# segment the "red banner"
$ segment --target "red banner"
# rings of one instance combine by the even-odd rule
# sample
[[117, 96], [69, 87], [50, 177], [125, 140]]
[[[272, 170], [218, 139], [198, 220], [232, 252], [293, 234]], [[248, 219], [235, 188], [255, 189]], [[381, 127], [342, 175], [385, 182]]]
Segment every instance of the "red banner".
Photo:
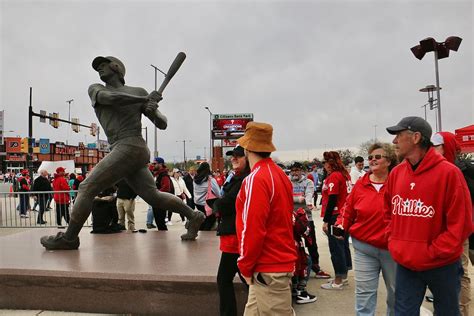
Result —
[[5, 144], [6, 144], [5, 148], [7, 153], [20, 153], [21, 151], [21, 138], [19, 137], [6, 137], [5, 140]]

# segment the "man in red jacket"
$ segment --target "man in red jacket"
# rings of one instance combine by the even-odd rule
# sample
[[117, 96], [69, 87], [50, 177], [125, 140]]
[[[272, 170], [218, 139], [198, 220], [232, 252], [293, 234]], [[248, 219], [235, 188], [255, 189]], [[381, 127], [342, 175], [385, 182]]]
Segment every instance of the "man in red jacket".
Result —
[[293, 236], [293, 221], [292, 217], [293, 203], [293, 192], [291, 183], [285, 173], [270, 158], [270, 153], [276, 150], [272, 142], [273, 126], [263, 123], [251, 122], [247, 124], [245, 134], [236, 141], [244, 148], [251, 168], [251, 174], [244, 179], [236, 201], [236, 228], [239, 245], [240, 256], [237, 264], [242, 275], [249, 285], [249, 293], [244, 315], [294, 315], [291, 303], [291, 294], [290, 283], [293, 273], [297, 256]]
[[458, 301], [462, 271], [460, 256], [463, 250], [463, 243], [472, 231], [471, 201], [467, 187], [460, 170], [435, 151], [430, 140], [432, 129], [426, 121], [419, 117], [405, 117], [397, 125], [386, 128], [389, 133], [395, 135], [394, 142], [399, 158], [404, 161], [392, 170], [387, 181], [384, 204], [389, 250], [393, 258], [397, 263], [395, 315], [418, 315], [427, 286], [434, 295], [434, 305], [437, 315], [459, 315]]
[[69, 191], [70, 189], [68, 182], [66, 179], [65, 169], [62, 167], [58, 167], [54, 175], [53, 188], [55, 192], [54, 195], [54, 199], [56, 206], [56, 217], [58, 226], [62, 226], [62, 217], [66, 218], [65, 219], [66, 223], [69, 223], [70, 217], [69, 209], [70, 199]]

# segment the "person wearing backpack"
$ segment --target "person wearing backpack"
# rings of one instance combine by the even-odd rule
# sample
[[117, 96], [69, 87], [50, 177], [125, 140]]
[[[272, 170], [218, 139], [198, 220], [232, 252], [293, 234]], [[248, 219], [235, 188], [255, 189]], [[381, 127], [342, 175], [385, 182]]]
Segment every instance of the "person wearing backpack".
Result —
[[[431, 139], [432, 142], [436, 151], [442, 155], [450, 162], [458, 166], [463, 174], [469, 189], [472, 203], [473, 200], [474, 182], [474, 166], [468, 162], [456, 159], [460, 151], [460, 145], [453, 134], [449, 132], [438, 132], [433, 135]], [[461, 256], [461, 260], [463, 269], [463, 274], [461, 278], [461, 288], [459, 298], [460, 315], [464, 316], [469, 314], [469, 307], [471, 299], [471, 293], [469, 273], [469, 251], [472, 246], [468, 242], [473, 239], [472, 235], [463, 243], [463, 252]], [[427, 296], [427, 300], [430, 300], [430, 296]]]

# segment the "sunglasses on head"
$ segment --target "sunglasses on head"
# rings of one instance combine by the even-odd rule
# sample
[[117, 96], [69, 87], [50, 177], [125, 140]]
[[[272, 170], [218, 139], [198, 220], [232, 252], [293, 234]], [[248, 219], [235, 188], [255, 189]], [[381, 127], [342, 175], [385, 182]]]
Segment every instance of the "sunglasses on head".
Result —
[[377, 160], [379, 160], [383, 158], [387, 158], [387, 156], [384, 156], [380, 154], [375, 154], [377, 155], [369, 155], [368, 158], [369, 161], [373, 159], [374, 157]]

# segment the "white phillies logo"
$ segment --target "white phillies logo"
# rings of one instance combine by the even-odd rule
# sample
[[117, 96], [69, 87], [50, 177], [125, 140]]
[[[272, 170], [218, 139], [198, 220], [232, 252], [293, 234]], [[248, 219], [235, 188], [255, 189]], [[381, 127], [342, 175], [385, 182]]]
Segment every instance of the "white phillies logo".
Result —
[[432, 218], [436, 212], [432, 206], [426, 206], [420, 199], [416, 200], [414, 199], [410, 200], [410, 199], [403, 200], [403, 198], [397, 195], [392, 198], [392, 207], [393, 205], [392, 213], [393, 215], [408, 216], [423, 217], [427, 217]]
[[409, 184], [411, 185], [410, 186], [411, 190], [413, 190], [415, 186], [415, 183], [413, 182]]
[[329, 183], [329, 189], [331, 192], [334, 186], [334, 183]]

